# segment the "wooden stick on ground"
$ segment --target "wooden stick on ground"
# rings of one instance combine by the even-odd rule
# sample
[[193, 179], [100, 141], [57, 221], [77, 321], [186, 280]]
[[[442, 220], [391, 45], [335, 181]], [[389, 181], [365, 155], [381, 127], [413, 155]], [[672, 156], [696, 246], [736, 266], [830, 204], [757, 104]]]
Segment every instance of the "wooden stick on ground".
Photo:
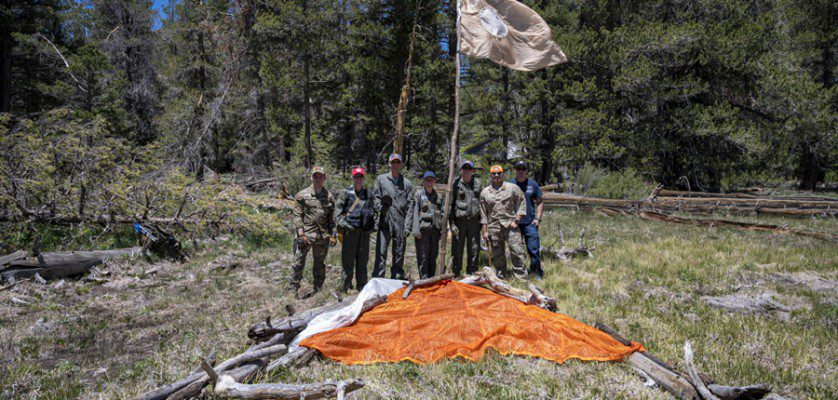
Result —
[[270, 322], [270, 319], [264, 322], [260, 322], [253, 325], [248, 332], [248, 337], [254, 340], [261, 341], [266, 340], [277, 333], [285, 332], [290, 336], [294, 336], [302, 330], [315, 317], [325, 312], [340, 308], [352, 303], [357, 296], [354, 295], [344, 298], [342, 302], [333, 302], [319, 307], [294, 314], [280, 319], [275, 322]]
[[364, 386], [363, 380], [357, 379], [336, 382], [328, 381], [320, 383], [295, 385], [277, 383], [259, 384], [242, 384], [237, 382], [230, 376], [222, 375], [215, 387], [215, 395], [224, 398], [267, 399], [315, 399], [336, 397], [340, 390], [351, 392], [360, 389]]
[[765, 384], [761, 384], [738, 387], [734, 387], [710, 384], [706, 386], [713, 394], [723, 400], [742, 400], [761, 399], [769, 393], [771, 392], [771, 388]]
[[[253, 351], [245, 352], [223, 362], [214, 368], [214, 371], [219, 374], [238, 365], [246, 362], [259, 360], [276, 354], [285, 352], [288, 349], [283, 345], [277, 345]], [[203, 370], [197, 379], [196, 379], [183, 388], [172, 394], [167, 400], [180, 400], [189, 398], [198, 394], [210, 381], [210, 378]]]
[[444, 274], [416, 281], [411, 280], [410, 282], [405, 284], [407, 287], [402, 298], [402, 299], [406, 299], [411, 291], [415, 288], [419, 287], [430, 286], [443, 281], [452, 279], [456, 276], [452, 273]]
[[[188, 375], [184, 378], [170, 384], [132, 398], [131, 400], [165, 400], [172, 394], [185, 387], [201, 377], [204, 373], [201, 368]], [[216, 354], [213, 351], [206, 360], [211, 365], [215, 363]], [[201, 358], [203, 362], [205, 359]]]
[[[636, 352], [628, 357], [627, 362], [634, 368], [638, 369], [653, 380], [665, 390], [680, 399], [687, 400], [696, 400], [700, 399], [698, 393], [690, 382], [678, 373], [670, 366], [660, 365], [665, 363], [656, 361], [657, 358], [652, 359], [648, 352]], [[615, 331], [609, 327], [601, 323], [597, 322], [594, 326], [598, 329], [604, 332], [623, 345], [630, 346], [630, 342]]]
[[28, 252], [24, 250], [20, 250], [8, 255], [0, 257], [0, 266], [25, 258], [28, 254]]
[[692, 219], [682, 218], [671, 215], [645, 211], [642, 211], [637, 214], [642, 219], [655, 221], [676, 223], [690, 225], [710, 227], [721, 226], [725, 226], [748, 230], [766, 231], [785, 234], [794, 234], [828, 240], [834, 240], [838, 239], [838, 235], [827, 233], [815, 232], [792, 228], [785, 228], [777, 225], [753, 223], [715, 219]]
[[472, 284], [479, 286], [486, 286], [491, 290], [497, 293], [517, 300], [527, 304], [531, 304], [546, 309], [556, 309], [556, 300], [543, 295], [538, 291], [539, 296], [532, 292], [519, 289], [512, 286], [497, 276], [490, 267], [484, 267], [483, 271], [475, 274], [478, 278], [477, 282]]
[[310, 362], [318, 352], [317, 350], [305, 347], [298, 347], [298, 348], [271, 362], [266, 368], [266, 372], [271, 372], [278, 368], [282, 367], [286, 368], [293, 365], [298, 367], [303, 366]]
[[693, 359], [693, 353], [690, 341], [686, 340], [684, 346], [685, 365], [691, 379], [693, 385], [698, 391], [701, 396], [705, 400], [720, 400], [710, 392], [699, 375]]

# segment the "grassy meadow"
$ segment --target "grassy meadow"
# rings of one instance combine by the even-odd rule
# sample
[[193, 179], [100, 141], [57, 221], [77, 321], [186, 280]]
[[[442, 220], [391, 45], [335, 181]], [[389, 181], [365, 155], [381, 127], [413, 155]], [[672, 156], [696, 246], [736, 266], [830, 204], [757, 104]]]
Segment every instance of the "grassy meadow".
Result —
[[[830, 399], [838, 397], [838, 247], [835, 242], [793, 235], [688, 226], [642, 220], [633, 216], [608, 217], [595, 213], [553, 209], [545, 214], [541, 245], [558, 250], [556, 224], [561, 224], [568, 244], [575, 244], [580, 230], [586, 228], [586, 245], [595, 247], [593, 257], [566, 262], [547, 258], [542, 288], [558, 302], [559, 311], [587, 323], [603, 321], [665, 360], [682, 360], [684, 340], [692, 340], [698, 368], [724, 385], [766, 383], [785, 398]], [[221, 360], [248, 348], [246, 333], [251, 324], [268, 316], [283, 316], [286, 303], [300, 310], [331, 301], [330, 292], [340, 285], [339, 249], [333, 249], [328, 256], [327, 289], [308, 299], [298, 301], [285, 289], [292, 261], [290, 241], [282, 240], [270, 247], [235, 237], [191, 245], [193, 256], [186, 264], [141, 260], [112, 260], [95, 271], [110, 281], [99, 283], [70, 280], [43, 285], [27, 282], [0, 293], [0, 399], [126, 398], [178, 379], [197, 367], [199, 358], [215, 350]], [[562, 365], [543, 360], [492, 354], [480, 362], [447, 361], [419, 367], [410, 363], [346, 366], [320, 359], [305, 367], [257, 377], [258, 382], [307, 382], [354, 377], [365, 379], [366, 387], [349, 397], [361, 399], [427, 398], [506, 399], [575, 398], [671, 399], [661, 388], [646, 386], [627, 364], [569, 361]], [[838, 232], [837, 219], [788, 219], [757, 217], [736, 217], [745, 220], [833, 233]], [[709, 305], [710, 299], [761, 299], [766, 306], [738, 312]], [[411, 238], [406, 266], [417, 275]], [[26, 307], [10, 303], [12, 296], [29, 301]], [[219, 268], [235, 261], [240, 265], [233, 270]], [[306, 289], [310, 287], [311, 273], [306, 269]]]

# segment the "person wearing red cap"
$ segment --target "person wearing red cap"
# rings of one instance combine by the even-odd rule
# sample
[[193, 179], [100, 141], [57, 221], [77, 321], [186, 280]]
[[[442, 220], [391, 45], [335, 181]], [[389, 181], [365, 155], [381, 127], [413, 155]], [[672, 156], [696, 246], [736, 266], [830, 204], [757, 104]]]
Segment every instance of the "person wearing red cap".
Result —
[[375, 226], [375, 220], [376, 214], [372, 207], [372, 195], [365, 185], [365, 170], [361, 167], [357, 167], [352, 170], [353, 185], [340, 192], [335, 207], [335, 212], [338, 229], [342, 231], [343, 235], [341, 258], [343, 270], [343, 280], [342, 291], [346, 292], [352, 289], [353, 275], [355, 279], [355, 287], [359, 292], [367, 282], [367, 266], [369, 254], [370, 235]]

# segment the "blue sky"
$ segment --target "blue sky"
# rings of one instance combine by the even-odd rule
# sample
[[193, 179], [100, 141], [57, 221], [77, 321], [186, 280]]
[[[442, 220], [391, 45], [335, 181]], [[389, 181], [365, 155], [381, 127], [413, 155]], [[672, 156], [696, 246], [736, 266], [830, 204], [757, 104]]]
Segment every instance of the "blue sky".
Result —
[[153, 25], [153, 29], [158, 29], [162, 27], [162, 23], [160, 19], [165, 17], [164, 7], [168, 4], [168, 0], [153, 0], [153, 4], [152, 8], [158, 12], [157, 18]]

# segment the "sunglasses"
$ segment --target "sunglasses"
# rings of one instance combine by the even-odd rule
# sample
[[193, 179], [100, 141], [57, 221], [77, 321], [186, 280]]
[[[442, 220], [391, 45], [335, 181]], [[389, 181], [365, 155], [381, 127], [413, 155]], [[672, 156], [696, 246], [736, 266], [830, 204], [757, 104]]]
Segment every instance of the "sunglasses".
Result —
[[501, 175], [504, 173], [498, 172], [492, 172], [491, 175]]
[[402, 162], [401, 160], [395, 159], [397, 160], [393, 160], [389, 163], [394, 164], [401, 164]]

